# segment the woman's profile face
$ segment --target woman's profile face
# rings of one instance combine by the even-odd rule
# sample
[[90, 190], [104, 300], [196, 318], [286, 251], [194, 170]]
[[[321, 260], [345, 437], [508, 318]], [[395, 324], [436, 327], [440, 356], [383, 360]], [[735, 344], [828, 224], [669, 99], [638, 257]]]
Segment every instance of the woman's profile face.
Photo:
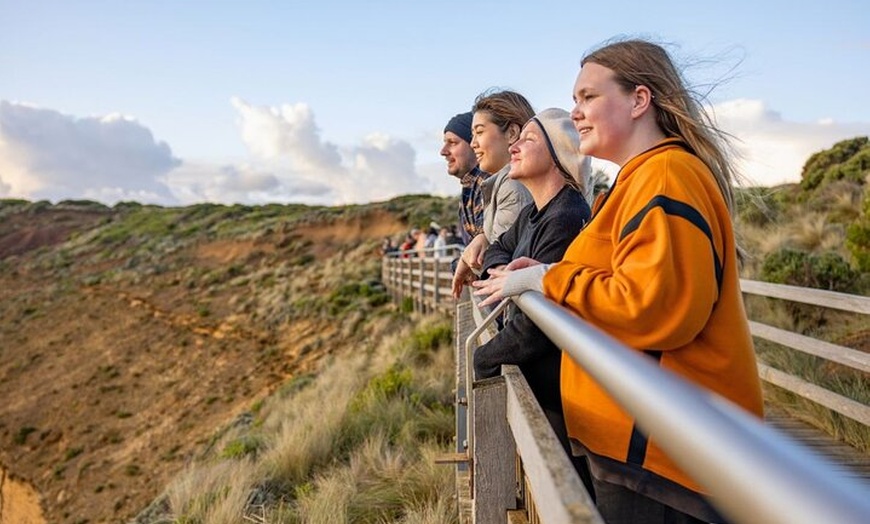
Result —
[[471, 146], [479, 163], [479, 168], [489, 173], [495, 173], [507, 165], [510, 160], [510, 154], [508, 150], [510, 144], [508, 133], [500, 129], [492, 120], [489, 111], [476, 111], [473, 116], [472, 125], [472, 139]]
[[573, 97], [575, 104], [570, 114], [581, 139], [581, 153], [613, 162], [622, 166], [629, 158], [626, 152], [629, 139], [633, 130], [634, 120], [632, 113], [634, 105], [634, 93], [626, 93], [615, 80], [614, 72], [610, 69], [595, 63], [589, 62], [582, 67], [574, 86]]
[[546, 175], [555, 165], [546, 143], [540, 126], [535, 121], [531, 121], [524, 126], [517, 141], [509, 148], [511, 169], [509, 175], [512, 179], [525, 180]]

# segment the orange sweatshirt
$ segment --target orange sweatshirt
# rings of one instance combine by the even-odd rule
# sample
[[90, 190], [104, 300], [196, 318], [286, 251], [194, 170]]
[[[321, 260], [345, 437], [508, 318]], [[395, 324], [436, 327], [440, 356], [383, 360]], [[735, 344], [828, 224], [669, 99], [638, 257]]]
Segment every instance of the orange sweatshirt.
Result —
[[[740, 291], [735, 241], [729, 212], [711, 171], [677, 139], [667, 139], [624, 164], [608, 196], [597, 204], [592, 219], [571, 244], [560, 262], [552, 266], [544, 276], [544, 294], [630, 347], [658, 357], [660, 366], [727, 398], [752, 413], [762, 416], [762, 399], [753, 346]], [[664, 455], [653, 434], [649, 440], [635, 428], [634, 420], [580, 367], [563, 352], [561, 383], [563, 406], [569, 434], [593, 453], [643, 468], [698, 492], [701, 488]]]

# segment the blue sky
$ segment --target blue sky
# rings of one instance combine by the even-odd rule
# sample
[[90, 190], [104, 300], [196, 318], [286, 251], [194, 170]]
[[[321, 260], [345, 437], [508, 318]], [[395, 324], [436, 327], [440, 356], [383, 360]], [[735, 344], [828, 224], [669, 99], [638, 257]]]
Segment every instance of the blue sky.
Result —
[[754, 183], [764, 185], [797, 180], [807, 156], [841, 139], [870, 134], [870, 107], [863, 94], [870, 82], [870, 3], [854, 0], [801, 3], [779, 1], [541, 2], [447, 1], [292, 2], [236, 1], [84, 1], [0, 0], [0, 196], [34, 199], [90, 198], [108, 203], [129, 199], [175, 206], [207, 201], [229, 203], [301, 202], [330, 204], [379, 200], [405, 193], [455, 194], [458, 184], [447, 175], [438, 153], [443, 125], [451, 115], [468, 109], [477, 93], [497, 85], [522, 92], [538, 110], [553, 106], [571, 109], [571, 88], [584, 52], [615, 35], [647, 36], [668, 44], [692, 84], [715, 87], [707, 99], [722, 127], [738, 137], [744, 171]]

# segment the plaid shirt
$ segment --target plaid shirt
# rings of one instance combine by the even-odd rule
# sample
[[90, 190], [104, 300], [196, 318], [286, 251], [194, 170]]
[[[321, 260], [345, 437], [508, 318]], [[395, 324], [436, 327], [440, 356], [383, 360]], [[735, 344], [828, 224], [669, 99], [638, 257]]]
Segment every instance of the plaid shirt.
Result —
[[459, 217], [463, 243], [467, 245], [476, 235], [483, 233], [484, 211], [485, 204], [481, 184], [491, 175], [475, 167], [460, 179], [462, 188], [461, 199], [459, 209]]

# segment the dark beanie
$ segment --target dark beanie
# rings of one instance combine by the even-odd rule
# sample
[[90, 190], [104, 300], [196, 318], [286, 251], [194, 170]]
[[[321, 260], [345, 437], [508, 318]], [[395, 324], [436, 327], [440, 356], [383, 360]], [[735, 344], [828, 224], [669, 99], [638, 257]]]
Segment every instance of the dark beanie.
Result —
[[458, 114], [451, 118], [445, 127], [443, 132], [452, 132], [470, 144], [472, 137], [471, 132], [472, 116], [472, 112], [467, 112]]

